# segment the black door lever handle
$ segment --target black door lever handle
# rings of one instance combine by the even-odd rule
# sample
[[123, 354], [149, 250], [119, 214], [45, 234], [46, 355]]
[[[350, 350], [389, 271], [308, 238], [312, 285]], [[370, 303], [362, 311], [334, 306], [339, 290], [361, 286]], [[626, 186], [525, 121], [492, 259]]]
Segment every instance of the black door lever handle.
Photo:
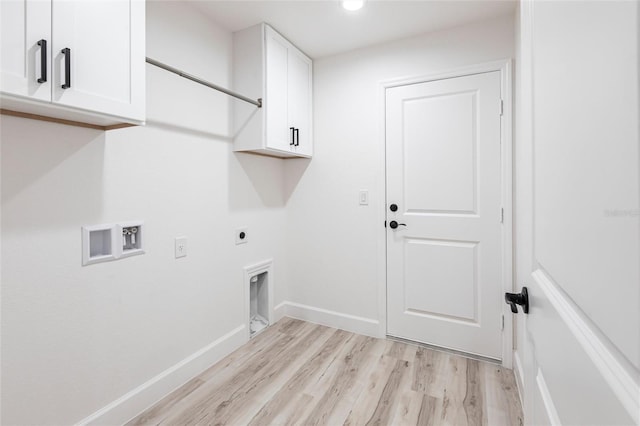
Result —
[[398, 223], [397, 221], [393, 220], [392, 222], [391, 220], [389, 224], [390, 228], [395, 229], [399, 227], [400, 226], [407, 226], [406, 224], [402, 223]]
[[523, 287], [520, 293], [505, 293], [505, 302], [510, 305], [512, 313], [518, 313], [517, 305], [522, 305], [524, 314], [528, 314], [529, 310], [529, 303], [528, 292], [527, 287]]

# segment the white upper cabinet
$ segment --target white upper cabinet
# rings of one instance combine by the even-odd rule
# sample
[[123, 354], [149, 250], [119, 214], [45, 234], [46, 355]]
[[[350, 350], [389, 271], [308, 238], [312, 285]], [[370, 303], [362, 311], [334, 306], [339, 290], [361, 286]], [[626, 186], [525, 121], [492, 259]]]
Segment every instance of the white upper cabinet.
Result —
[[312, 141], [312, 61], [297, 48], [266, 24], [261, 24], [234, 34], [234, 88], [237, 92], [253, 98], [262, 98], [263, 106], [259, 109], [254, 106], [235, 101], [235, 134], [235, 151], [249, 151], [279, 157], [311, 157], [313, 152]]
[[9, 110], [106, 126], [121, 123], [142, 124], [145, 118], [145, 0], [1, 0], [0, 5], [2, 28], [2, 62], [0, 66], [0, 86], [2, 97], [2, 107]]

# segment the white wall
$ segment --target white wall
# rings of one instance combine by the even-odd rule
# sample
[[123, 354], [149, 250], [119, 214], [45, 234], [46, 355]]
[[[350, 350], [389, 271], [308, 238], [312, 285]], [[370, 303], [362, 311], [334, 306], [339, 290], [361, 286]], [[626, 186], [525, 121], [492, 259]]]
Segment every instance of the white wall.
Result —
[[[147, 65], [148, 126], [105, 132], [3, 116], [1, 120], [2, 188], [2, 424], [70, 424], [85, 418], [242, 325], [242, 267], [272, 257], [277, 283], [284, 284], [283, 250], [285, 221], [282, 160], [232, 153], [229, 135], [229, 98]], [[147, 55], [226, 86], [230, 86], [231, 36], [181, 2], [147, 2]], [[107, 263], [81, 267], [81, 225], [144, 219], [147, 254]], [[213, 349], [169, 378], [155, 384], [155, 390], [123, 409], [101, 420], [117, 424], [162, 393], [242, 341], [244, 335], [239, 331], [222, 344], [222, 352]], [[174, 259], [174, 237], [188, 236], [188, 257]], [[234, 228], [245, 225], [249, 228], [250, 243], [237, 247], [234, 242]], [[275, 289], [275, 304], [286, 298], [281, 285]]]
[[[380, 236], [386, 232], [383, 226], [385, 205], [384, 182], [384, 141], [382, 124], [383, 114], [380, 81], [437, 73], [461, 67], [514, 57], [514, 23], [513, 16], [506, 16], [461, 27], [364, 49], [314, 61], [314, 157], [312, 161], [290, 160], [285, 164], [288, 233], [287, 242], [290, 302], [305, 306], [296, 308], [296, 314], [370, 334], [380, 334], [384, 320], [380, 297], [385, 285], [384, 246]], [[370, 206], [359, 206], [358, 191], [362, 189], [369, 190]], [[321, 315], [316, 309], [332, 311]]]
[[[381, 132], [380, 81], [437, 72], [513, 56], [513, 18], [509, 16], [315, 61], [314, 107], [315, 149], [313, 160], [281, 160], [231, 152], [229, 98], [147, 65], [148, 126], [103, 132], [3, 116], [0, 120], [2, 157], [2, 424], [69, 424], [86, 418], [102, 408], [92, 420], [118, 424], [243, 341], [242, 266], [274, 257], [275, 302], [280, 314], [287, 313], [370, 334], [379, 333], [383, 321], [379, 295], [384, 289], [384, 246], [378, 244], [384, 229], [384, 142]], [[147, 55], [215, 82], [230, 87], [231, 35], [182, 2], [147, 2]], [[138, 219], [145, 220], [146, 255], [81, 267], [80, 227], [84, 225]], [[173, 259], [174, 237], [188, 236], [188, 257]], [[247, 225], [251, 241], [246, 245], [234, 246], [234, 228]], [[358, 190], [370, 190], [370, 206], [358, 206]]]

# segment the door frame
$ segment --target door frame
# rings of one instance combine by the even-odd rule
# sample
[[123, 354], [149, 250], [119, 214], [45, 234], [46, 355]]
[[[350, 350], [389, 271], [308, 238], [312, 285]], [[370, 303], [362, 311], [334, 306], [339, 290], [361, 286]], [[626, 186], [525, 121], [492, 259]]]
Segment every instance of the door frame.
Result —
[[[385, 171], [378, 176], [378, 189], [384, 204], [378, 210], [378, 223], [383, 224], [386, 218], [386, 89], [394, 87], [491, 72], [499, 71], [501, 78], [501, 90], [503, 102], [503, 113], [501, 123], [501, 200], [504, 211], [502, 234], [502, 248], [501, 287], [504, 292], [513, 292], [513, 124], [513, 97], [512, 59], [505, 59], [475, 65], [451, 69], [446, 71], [416, 76], [403, 77], [379, 82], [379, 91], [378, 98], [380, 115], [379, 135], [382, 149], [379, 154], [379, 170]], [[387, 337], [387, 234], [386, 229], [378, 235], [378, 303], [379, 337]], [[513, 316], [506, 302], [503, 307], [504, 326], [502, 344], [502, 366], [511, 369], [513, 364]]]

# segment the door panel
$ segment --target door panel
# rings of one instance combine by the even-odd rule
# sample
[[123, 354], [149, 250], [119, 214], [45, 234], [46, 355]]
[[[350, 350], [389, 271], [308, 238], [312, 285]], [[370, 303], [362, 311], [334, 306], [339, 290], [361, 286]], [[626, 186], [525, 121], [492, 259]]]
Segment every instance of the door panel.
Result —
[[298, 145], [293, 149], [297, 152], [306, 155], [312, 155], [311, 142], [312, 137], [310, 124], [311, 120], [310, 114], [311, 96], [311, 64], [309, 60], [297, 52], [293, 49], [289, 49], [288, 54], [288, 71], [289, 75], [288, 102], [288, 107], [289, 121], [290, 125], [298, 129]]
[[399, 205], [398, 212], [388, 211], [387, 220], [407, 224], [394, 229], [388, 228], [387, 247], [387, 332], [391, 335], [498, 359], [502, 356], [501, 317], [502, 313], [501, 238], [500, 210], [501, 206], [500, 94], [501, 72], [492, 72], [386, 89], [387, 201]]
[[[408, 239], [405, 242], [405, 306], [408, 313], [477, 323], [477, 243], [453, 241]], [[425, 259], [429, 259], [429, 263], [425, 263]]]
[[288, 113], [287, 114], [288, 91], [288, 43], [278, 34], [274, 32], [271, 28], [267, 27], [266, 32], [266, 86], [265, 103], [266, 125], [266, 143], [271, 148], [287, 151], [291, 151], [291, 134]]
[[[133, 80], [144, 75], [144, 42], [139, 41], [144, 39], [144, 2], [137, 0], [91, 0], [79, 1], [53, 0], [53, 95], [53, 102], [118, 116], [122, 116], [144, 120], [144, 84]], [[66, 89], [61, 88], [65, 81], [65, 57], [60, 51], [66, 48], [71, 49], [71, 87]]]
[[[404, 145], [406, 208], [411, 213], [476, 213], [476, 159], [475, 124], [477, 120], [475, 108], [477, 101], [475, 91], [463, 93], [446, 93], [441, 95], [408, 100], [404, 102], [405, 137], [409, 141], [417, 140], [421, 142]], [[455, 117], [456, 125], [451, 125], [451, 117]]]
[[[0, 90], [5, 93], [22, 96], [27, 96], [50, 102], [51, 95], [51, 2], [44, 0], [1, 0], [0, 5], [0, 38], [1, 42], [0, 57]], [[47, 40], [46, 54], [47, 58], [47, 81], [42, 83], [37, 82], [38, 78], [42, 78], [41, 71], [41, 57], [42, 47], [37, 44], [40, 39]]]
[[[631, 362], [640, 368], [640, 346], [628, 335], [637, 331], [640, 324], [640, 309], [630, 309], [623, 315], [610, 315], [619, 309], [619, 294], [636, 302], [640, 300], [639, 236], [638, 151], [638, 56], [637, 29], [632, 26], [634, 19], [625, 18], [626, 13], [637, 20], [637, 2], [615, 2], [603, 8], [598, 2], [587, 2], [577, 8], [568, 3], [552, 4], [537, 3], [534, 63], [535, 94], [534, 101], [535, 130], [534, 177], [535, 257], [538, 263], [609, 337]], [[555, 66], [568, 50], [576, 50], [587, 42], [599, 57], [598, 64], [591, 64], [592, 56], [572, 56], [571, 60], [564, 60], [561, 71]], [[558, 43], [557, 37], [566, 31], [567, 19], [577, 31], [587, 34]], [[612, 69], [616, 69], [616, 84], [593, 85], [583, 92], [584, 85], [610, 78]], [[574, 95], [581, 91], [579, 102]]]
[[602, 337], [580, 333], [576, 334], [578, 327], [585, 326], [590, 322], [569, 306], [565, 295], [558, 291], [557, 286], [542, 271], [536, 271], [528, 282], [531, 298], [529, 315], [527, 319], [527, 330], [529, 338], [536, 343], [532, 350], [535, 364], [533, 392], [542, 394], [544, 398], [534, 400], [534, 413], [547, 413], [540, 418], [533, 418], [531, 424], [538, 425], [543, 423], [544, 417], [560, 419], [560, 424], [575, 425], [618, 425], [635, 424], [625, 409], [624, 402], [611, 391], [611, 385], [616, 386], [613, 375], [603, 375], [600, 370], [605, 366], [600, 361], [592, 359], [589, 352], [594, 351], [604, 353], [604, 348], [598, 349], [597, 339]]

